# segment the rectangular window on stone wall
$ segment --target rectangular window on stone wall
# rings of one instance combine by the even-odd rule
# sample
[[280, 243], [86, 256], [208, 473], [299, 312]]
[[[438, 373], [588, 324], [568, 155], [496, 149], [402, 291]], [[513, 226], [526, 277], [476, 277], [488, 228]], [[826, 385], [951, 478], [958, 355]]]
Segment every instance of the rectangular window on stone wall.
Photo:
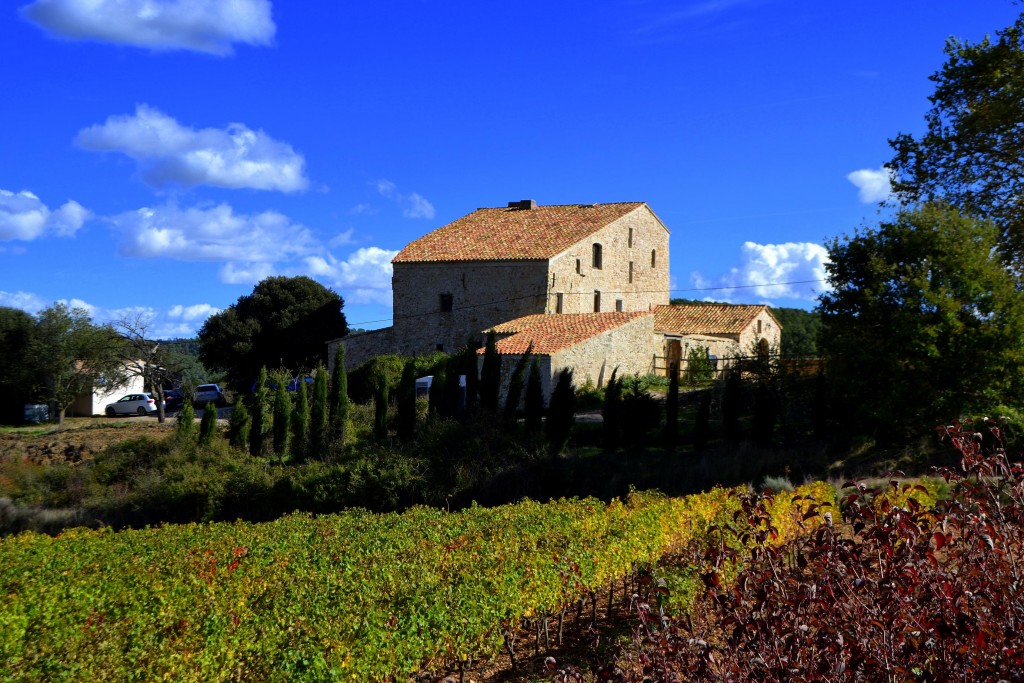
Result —
[[623, 310], [623, 305], [624, 303], [622, 299], [616, 299], [616, 303], [615, 308], [617, 312], [622, 312]]
[[581, 274], [581, 259], [576, 259], [576, 272], [577, 274]]
[[560, 314], [563, 313], [563, 293], [556, 293], [556, 313]]
[[440, 296], [440, 312], [451, 312], [453, 309], [453, 295], [449, 293], [441, 293]]
[[633, 228], [629, 228], [628, 233], [628, 247], [632, 249], [633, 243]]
[[601, 312], [601, 292], [596, 290], [595, 289], [594, 296], [594, 312]]
[[630, 260], [628, 268], [628, 283], [632, 284], [634, 280], [634, 262]]

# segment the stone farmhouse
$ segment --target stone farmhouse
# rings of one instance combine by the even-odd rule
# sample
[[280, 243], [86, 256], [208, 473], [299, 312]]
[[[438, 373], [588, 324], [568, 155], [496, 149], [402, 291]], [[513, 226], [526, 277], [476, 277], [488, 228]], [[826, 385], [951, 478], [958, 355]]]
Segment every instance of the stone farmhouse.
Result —
[[546, 387], [562, 368], [572, 368], [577, 382], [592, 381], [602, 386], [617, 366], [621, 374], [667, 373], [668, 368], [685, 361], [691, 348], [698, 347], [719, 358], [738, 357], [754, 343], [778, 346], [781, 327], [766, 307], [725, 305], [669, 306], [669, 230], [644, 202], [540, 206], [531, 200], [509, 202], [507, 207], [481, 208], [408, 244], [393, 260], [394, 326], [329, 341], [329, 357], [332, 361], [338, 344], [344, 343], [348, 368], [352, 369], [379, 353], [420, 354], [438, 350], [454, 352], [470, 342], [481, 343], [487, 330], [495, 329], [503, 362], [511, 366], [531, 343], [542, 364]]

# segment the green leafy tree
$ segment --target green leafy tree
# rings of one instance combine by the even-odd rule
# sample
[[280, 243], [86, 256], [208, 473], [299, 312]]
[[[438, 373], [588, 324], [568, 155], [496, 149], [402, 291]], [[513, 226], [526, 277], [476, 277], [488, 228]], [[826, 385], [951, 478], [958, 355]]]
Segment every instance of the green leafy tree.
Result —
[[207, 403], [205, 407], [199, 428], [198, 444], [203, 445], [208, 445], [212, 443], [217, 433], [217, 429], [218, 409], [214, 403]]
[[397, 432], [400, 439], [409, 440], [415, 435], [416, 427], [417, 405], [415, 382], [416, 378], [416, 372], [415, 363], [412, 359], [408, 359], [405, 364], [399, 386], [397, 400]]
[[19, 309], [0, 307], [0, 424], [15, 424], [21, 422], [23, 417], [23, 405], [33, 400], [33, 390], [41, 384], [37, 371], [33, 364], [31, 356], [35, 323], [31, 315]]
[[778, 321], [781, 327], [780, 353], [783, 358], [816, 358], [819, 354], [817, 341], [820, 335], [821, 321], [819, 312], [794, 308], [779, 308], [771, 307], [771, 311]]
[[42, 393], [56, 409], [56, 420], [62, 424], [65, 410], [79, 395], [90, 392], [95, 386], [103, 386], [109, 390], [123, 386], [128, 377], [125, 367], [125, 348], [120, 336], [111, 325], [94, 325], [87, 310], [58, 303], [37, 313], [29, 356], [33, 367], [37, 368], [43, 384]]
[[925, 116], [926, 131], [917, 137], [902, 132], [889, 142], [896, 154], [887, 165], [894, 175], [893, 188], [904, 205], [942, 200], [966, 213], [993, 221], [999, 228], [999, 247], [1018, 273], [1024, 260], [1024, 206], [1019, 199], [1024, 193], [1024, 136], [1021, 132], [1021, 123], [1024, 119], [1024, 17], [1022, 13], [1011, 26], [996, 32], [995, 40], [988, 37], [974, 43], [953, 38], [947, 40], [945, 48], [946, 62], [930, 78], [936, 85], [930, 99], [932, 106]]
[[537, 434], [541, 432], [543, 424], [543, 416], [545, 408], [540, 363], [536, 356], [532, 360], [528, 377], [524, 399], [525, 427], [528, 434]]
[[[328, 374], [323, 366], [319, 366], [316, 370], [314, 380], [310, 427], [310, 456], [320, 459], [328, 459], [330, 454], [329, 392], [328, 387]], [[344, 443], [338, 446], [343, 447]]]
[[269, 277], [258, 283], [251, 294], [240, 297], [235, 304], [208, 319], [199, 331], [200, 357], [205, 366], [225, 371], [230, 385], [239, 391], [247, 390], [261, 367], [282, 367], [294, 374], [324, 362], [326, 342], [345, 335], [347, 331], [342, 299], [338, 294], [307, 277]]
[[228, 432], [229, 442], [231, 446], [241, 451], [247, 452], [249, 445], [249, 435], [251, 427], [251, 422], [249, 412], [245, 405], [245, 401], [240, 400], [234, 405], [229, 419]]
[[292, 416], [292, 424], [291, 452], [293, 461], [301, 461], [307, 457], [309, 443], [310, 423], [311, 416], [307, 386], [305, 377], [301, 377], [295, 395], [295, 404]]
[[178, 414], [175, 430], [176, 436], [180, 441], [188, 444], [195, 443], [198, 435], [197, 427], [195, 423], [195, 412], [192, 404], [190, 400], [186, 399], [183, 403], [182, 407]]
[[472, 336], [468, 341], [462, 353], [461, 371], [466, 377], [466, 409], [469, 413], [474, 411], [478, 401], [480, 380], [478, 365], [478, 356], [477, 351], [479, 344], [474, 342]]
[[687, 356], [686, 369], [686, 377], [688, 385], [700, 385], [709, 382], [714, 378], [715, 372], [715, 368], [709, 359], [707, 349], [695, 346], [690, 349]]
[[447, 382], [446, 367], [440, 366], [434, 371], [428, 393], [428, 411], [430, 415], [440, 417], [445, 415], [444, 404], [445, 386]]
[[820, 343], [827, 363], [835, 414], [887, 443], [913, 437], [957, 417], [997, 405], [1016, 405], [1021, 397], [1021, 379], [1024, 362], [1024, 303], [1016, 277], [1005, 268], [995, 251], [1001, 234], [994, 224], [966, 217], [947, 205], [931, 204], [901, 211], [895, 218], [828, 245], [831, 262], [827, 267], [832, 289], [820, 298], [823, 329]]
[[346, 442], [350, 425], [350, 400], [348, 392], [348, 377], [345, 362], [345, 349], [344, 344], [339, 344], [335, 356], [330, 389], [330, 411], [331, 433], [332, 440], [342, 444]]
[[251, 414], [251, 426], [249, 436], [249, 450], [251, 455], [258, 457], [264, 455], [267, 449], [267, 438], [270, 432], [272, 419], [270, 393], [268, 386], [268, 376], [266, 367], [261, 367], [258, 373], [254, 389], [251, 398], [252, 407]]
[[515, 366], [510, 380], [504, 408], [503, 417], [506, 422], [514, 424], [517, 418], [518, 410], [526, 379], [526, 375], [532, 356], [532, 341], [524, 354], [520, 356]]
[[501, 359], [496, 347], [496, 333], [492, 330], [487, 334], [483, 364], [481, 369], [479, 390], [481, 407], [492, 413], [497, 413], [500, 392], [501, 378]]
[[573, 385], [573, 371], [567, 368], [560, 371], [556, 385], [551, 397], [546, 424], [546, 435], [551, 455], [558, 455], [564, 450], [568, 443], [575, 417], [575, 391]]
[[272, 431], [274, 451], [282, 463], [288, 451], [291, 433], [292, 401], [287, 390], [287, 379], [283, 373], [277, 378], [274, 392], [273, 411], [273, 424]]

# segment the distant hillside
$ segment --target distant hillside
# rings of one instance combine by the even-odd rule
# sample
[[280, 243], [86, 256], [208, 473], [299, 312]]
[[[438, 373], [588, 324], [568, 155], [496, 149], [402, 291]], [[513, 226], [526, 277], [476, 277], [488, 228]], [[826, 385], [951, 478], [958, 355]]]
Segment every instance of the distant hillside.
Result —
[[[783, 357], [818, 357], [817, 339], [821, 323], [819, 313], [797, 308], [769, 307], [782, 326], [781, 353]], [[721, 302], [711, 302], [680, 298], [674, 298], [669, 302], [673, 305], [711, 305]]]

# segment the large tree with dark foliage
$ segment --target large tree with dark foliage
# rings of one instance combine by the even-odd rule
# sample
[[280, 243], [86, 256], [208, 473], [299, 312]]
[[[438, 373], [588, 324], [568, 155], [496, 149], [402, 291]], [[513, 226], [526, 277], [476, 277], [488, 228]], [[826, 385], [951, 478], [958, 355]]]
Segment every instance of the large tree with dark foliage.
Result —
[[929, 78], [936, 84], [930, 99], [932, 107], [926, 115], [926, 131], [918, 137], [903, 133], [889, 141], [896, 154], [887, 166], [894, 174], [893, 186], [903, 204], [941, 199], [968, 213], [992, 220], [1001, 230], [999, 249], [1018, 272], [1024, 263], [1024, 205], [1020, 201], [1024, 188], [1024, 14], [1011, 25], [976, 43], [950, 38], [945, 45], [946, 63]]
[[31, 400], [38, 377], [30, 358], [30, 348], [34, 332], [35, 323], [31, 315], [19, 309], [0, 307], [0, 424], [12, 424], [21, 422], [23, 415], [23, 405]]
[[347, 334], [346, 320], [342, 311], [343, 300], [337, 293], [307, 277], [281, 277], [269, 277], [257, 284], [251, 295], [242, 296], [231, 306], [208, 319], [199, 332], [201, 346], [200, 357], [205, 366], [225, 370], [230, 384], [238, 391], [247, 391], [261, 367], [284, 368], [294, 373], [306, 371], [326, 361], [326, 341]]
[[820, 342], [825, 355], [836, 411], [857, 429], [872, 432], [884, 442], [899, 442], [973, 411], [988, 411], [1001, 404], [1014, 405], [1021, 397], [1021, 379], [1024, 368], [1024, 299], [1017, 288], [1017, 278], [1005, 268], [995, 249], [1001, 235], [998, 226], [962, 215], [955, 209], [941, 203], [900, 211], [893, 220], [828, 244], [831, 263], [826, 266], [833, 289], [820, 298], [823, 330]]

